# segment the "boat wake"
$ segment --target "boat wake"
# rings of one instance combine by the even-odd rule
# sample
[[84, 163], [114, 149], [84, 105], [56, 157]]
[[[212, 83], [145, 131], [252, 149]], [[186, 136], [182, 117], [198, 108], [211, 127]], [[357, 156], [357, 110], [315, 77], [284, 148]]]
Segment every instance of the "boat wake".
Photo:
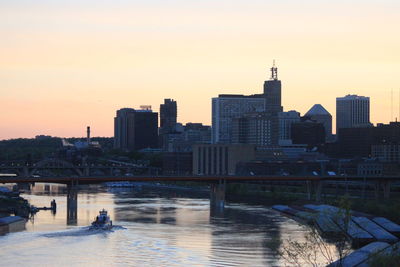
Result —
[[111, 229], [105, 229], [99, 228], [93, 229], [93, 228], [89, 226], [78, 228], [80, 229], [75, 229], [63, 231], [42, 234], [43, 237], [54, 238], [61, 237], [65, 237], [72, 236], [70, 237], [77, 236], [85, 236], [96, 235], [101, 234], [106, 235], [115, 231], [116, 230], [121, 230], [126, 229], [125, 227], [117, 225], [113, 225]]

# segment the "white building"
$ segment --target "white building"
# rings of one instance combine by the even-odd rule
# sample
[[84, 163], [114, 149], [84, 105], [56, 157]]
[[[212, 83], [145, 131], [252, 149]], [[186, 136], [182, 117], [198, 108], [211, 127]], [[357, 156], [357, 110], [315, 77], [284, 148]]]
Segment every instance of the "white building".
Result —
[[360, 96], [356, 95], [347, 95], [344, 97], [340, 97], [336, 98], [336, 126], [337, 132], [341, 128], [351, 128], [363, 126], [370, 126], [370, 101], [369, 97]]
[[212, 143], [232, 143], [232, 133], [233, 119], [243, 117], [246, 113], [255, 112], [261, 112], [265, 111], [265, 98], [261, 97], [254, 96], [234, 95], [219, 95], [219, 97], [212, 98]]

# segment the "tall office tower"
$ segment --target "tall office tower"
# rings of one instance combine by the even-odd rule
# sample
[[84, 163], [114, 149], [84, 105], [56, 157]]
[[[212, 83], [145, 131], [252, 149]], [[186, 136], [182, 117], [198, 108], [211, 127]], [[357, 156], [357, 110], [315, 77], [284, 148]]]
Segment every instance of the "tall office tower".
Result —
[[217, 97], [212, 99], [212, 143], [232, 143], [232, 123], [234, 118], [238, 118], [243, 117], [244, 114], [251, 112], [261, 112], [265, 111], [265, 99], [261, 97], [238, 95], [220, 95]]
[[139, 150], [145, 148], [157, 148], [158, 140], [158, 113], [154, 112], [150, 109], [137, 110], [130, 108], [124, 108], [117, 111], [116, 116], [114, 119], [114, 148], [120, 149], [126, 151]]
[[360, 96], [354, 95], [347, 95], [344, 97], [340, 97], [336, 98], [336, 126], [337, 132], [342, 128], [352, 128], [357, 127], [370, 126], [370, 101], [369, 97]]
[[291, 127], [293, 123], [300, 122], [300, 113], [296, 111], [292, 110], [291, 111], [285, 112], [279, 112], [278, 114], [279, 128], [279, 143], [283, 144], [287, 144], [291, 139]]
[[310, 119], [319, 123], [322, 123], [325, 129], [325, 139], [326, 141], [331, 140], [332, 136], [332, 117], [330, 113], [321, 105], [320, 104], [316, 104], [303, 116], [310, 118]]
[[160, 104], [160, 124], [161, 132], [166, 133], [170, 132], [174, 132], [177, 122], [177, 102], [172, 99], [164, 99], [164, 104]]
[[271, 71], [271, 79], [269, 80], [264, 82], [264, 92], [263, 94], [266, 100], [266, 112], [273, 114], [276, 114], [283, 111], [283, 107], [281, 105], [281, 82], [282, 81], [278, 80], [277, 68], [274, 61], [272, 68], [270, 69]]
[[266, 112], [251, 112], [253, 113], [248, 113], [239, 118], [234, 118], [232, 124], [232, 143], [253, 144], [259, 146], [272, 146], [278, 144], [278, 131], [275, 130], [278, 129], [278, 122], [277, 117]]

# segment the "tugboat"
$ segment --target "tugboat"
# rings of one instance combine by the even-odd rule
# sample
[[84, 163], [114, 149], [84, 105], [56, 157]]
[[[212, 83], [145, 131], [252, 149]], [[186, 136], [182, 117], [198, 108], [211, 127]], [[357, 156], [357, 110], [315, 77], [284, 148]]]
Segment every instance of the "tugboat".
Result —
[[99, 215], [97, 216], [96, 217], [95, 221], [93, 222], [92, 223], [91, 229], [100, 229], [107, 230], [112, 228], [112, 222], [105, 209], [101, 209], [103, 210], [99, 211]]

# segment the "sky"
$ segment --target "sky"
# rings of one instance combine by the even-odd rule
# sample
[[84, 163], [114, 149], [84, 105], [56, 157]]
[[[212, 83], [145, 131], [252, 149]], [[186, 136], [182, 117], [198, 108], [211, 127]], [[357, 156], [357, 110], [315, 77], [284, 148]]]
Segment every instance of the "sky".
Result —
[[125, 107], [137, 108], [141, 105], [151, 105], [156, 112], [165, 97], [178, 101], [178, 122], [194, 122], [211, 123], [211, 98], [226, 93], [249, 94], [262, 93], [264, 80], [269, 79], [272, 61], [276, 60], [279, 78], [282, 82], [282, 102], [285, 111], [296, 110], [303, 114], [315, 104], [321, 104], [332, 114], [335, 126], [336, 98], [350, 93], [371, 97], [371, 123], [388, 122], [399, 116], [400, 84], [400, 1], [388, 0], [373, 1], [343, 0], [332, 1], [322, 0], [204, 0], [200, 1], [182, 0], [84, 0], [24, 0], [0, 0], [0, 139], [29, 138], [41, 134], [65, 137], [84, 136], [86, 126], [91, 126], [93, 136], [113, 136], [113, 120], [116, 110]]

